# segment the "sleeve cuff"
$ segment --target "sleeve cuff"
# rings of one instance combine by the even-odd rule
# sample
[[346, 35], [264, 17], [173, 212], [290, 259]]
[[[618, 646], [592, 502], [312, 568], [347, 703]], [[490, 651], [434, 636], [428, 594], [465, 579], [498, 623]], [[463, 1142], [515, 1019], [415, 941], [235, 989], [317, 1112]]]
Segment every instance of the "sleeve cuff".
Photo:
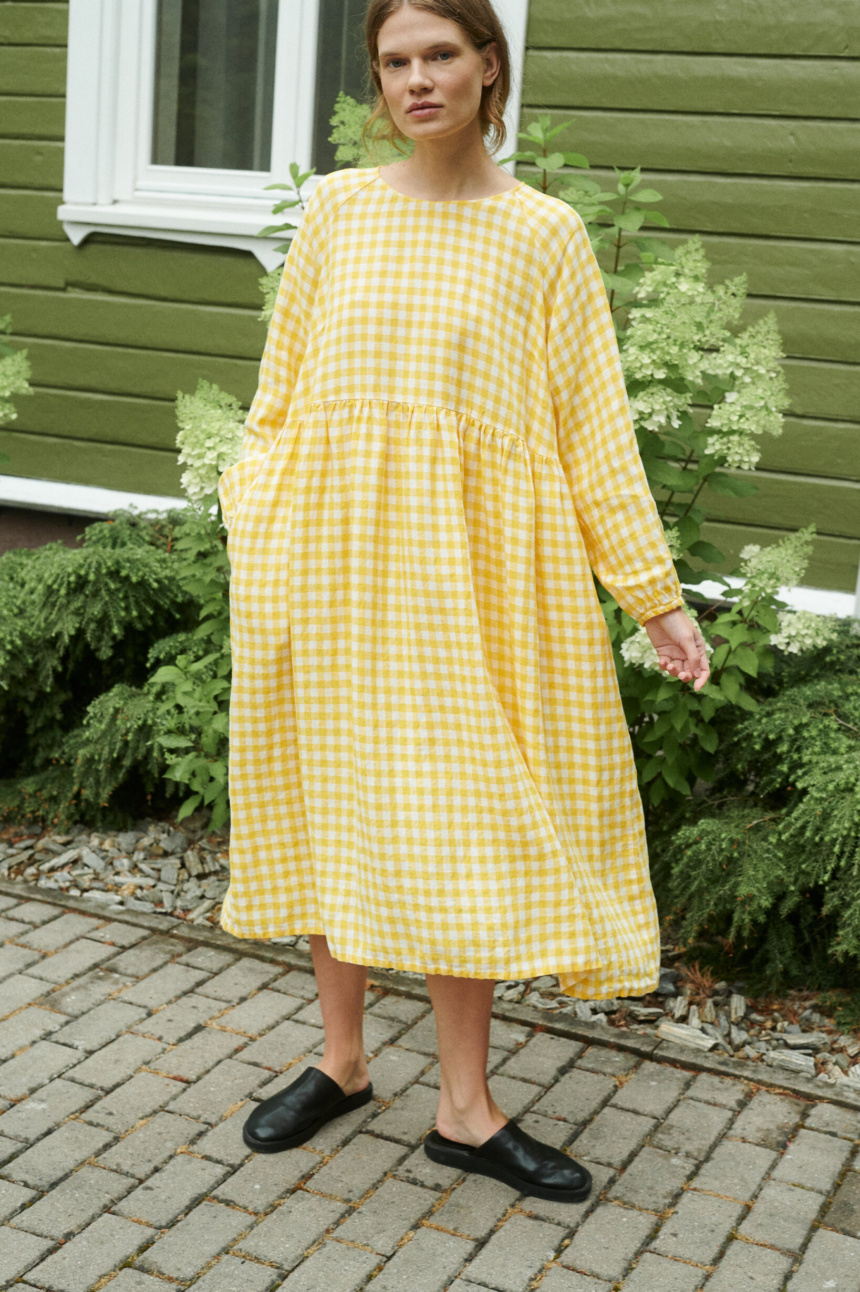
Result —
[[642, 626], [651, 619], [675, 609], [681, 609], [685, 606], [683, 596], [678, 596], [670, 601], [657, 607], [649, 609], [636, 617], [638, 624]]

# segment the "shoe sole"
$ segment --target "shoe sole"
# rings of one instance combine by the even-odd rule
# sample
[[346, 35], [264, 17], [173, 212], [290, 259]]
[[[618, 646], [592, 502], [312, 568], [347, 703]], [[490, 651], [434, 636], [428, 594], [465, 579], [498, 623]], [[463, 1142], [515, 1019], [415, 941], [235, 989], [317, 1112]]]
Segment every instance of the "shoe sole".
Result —
[[364, 1105], [372, 1099], [372, 1088], [368, 1088], [345, 1098], [334, 1111], [326, 1114], [291, 1135], [275, 1141], [259, 1141], [243, 1127], [243, 1141], [247, 1146], [260, 1153], [271, 1153], [278, 1152], [301, 1145], [313, 1137], [317, 1131], [330, 1121], [355, 1109]]
[[588, 1183], [576, 1189], [554, 1189], [532, 1183], [502, 1166], [474, 1156], [466, 1152], [439, 1148], [424, 1141], [424, 1153], [434, 1162], [468, 1172], [479, 1173], [504, 1183], [528, 1196], [534, 1196], [545, 1200], [565, 1202], [578, 1202], [584, 1200], [591, 1192], [593, 1181], [589, 1179]]

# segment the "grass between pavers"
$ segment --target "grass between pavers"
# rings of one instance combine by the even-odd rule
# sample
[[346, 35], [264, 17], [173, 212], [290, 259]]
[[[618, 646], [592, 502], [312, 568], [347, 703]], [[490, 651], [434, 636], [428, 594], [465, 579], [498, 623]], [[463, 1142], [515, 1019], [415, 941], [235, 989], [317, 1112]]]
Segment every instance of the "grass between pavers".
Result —
[[[491, 1016], [569, 1039], [629, 1053], [684, 1070], [740, 1079], [755, 1089], [761, 1088], [860, 1111], [860, 1092], [846, 1091], [843, 1082], [836, 1086], [789, 1074], [776, 1076], [776, 1071], [707, 1053], [700, 1053], [654, 1037], [634, 1035], [602, 1024], [581, 1022], [566, 1016], [549, 1018], [546, 1012], [530, 1006], [494, 1001]], [[250, 939], [238, 939], [220, 929], [203, 924], [186, 924], [167, 916], [127, 910], [106, 910], [104, 904], [84, 897], [43, 895], [28, 884], [0, 879], [0, 895], [39, 901], [66, 911], [95, 916], [107, 922], [126, 924], [176, 938], [180, 942], [229, 950], [232, 954], [275, 963], [313, 973], [311, 954], [296, 948]], [[430, 1004], [429, 991], [419, 979], [397, 971], [368, 967], [368, 985]]]

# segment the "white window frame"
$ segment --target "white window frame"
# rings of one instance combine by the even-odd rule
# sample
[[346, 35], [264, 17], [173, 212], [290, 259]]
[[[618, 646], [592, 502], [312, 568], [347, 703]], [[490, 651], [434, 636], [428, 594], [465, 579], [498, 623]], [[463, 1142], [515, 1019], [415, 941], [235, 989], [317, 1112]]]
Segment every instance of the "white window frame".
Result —
[[[63, 201], [57, 212], [69, 239], [77, 246], [93, 231], [250, 250], [267, 270], [276, 267], [283, 258], [275, 249], [284, 236], [259, 239], [257, 230], [272, 222], [271, 208], [278, 195], [264, 191], [267, 185], [287, 179], [292, 160], [307, 170], [312, 147], [318, 13], [318, 0], [280, 0], [276, 59], [271, 166], [267, 172], [152, 165], [149, 159], [152, 133], [157, 0], [70, 0]], [[519, 120], [528, 0], [494, 0], [509, 41], [512, 67], [512, 87], [505, 118], [509, 136], [504, 151], [515, 151]], [[321, 176], [314, 175], [303, 192], [307, 197]]]

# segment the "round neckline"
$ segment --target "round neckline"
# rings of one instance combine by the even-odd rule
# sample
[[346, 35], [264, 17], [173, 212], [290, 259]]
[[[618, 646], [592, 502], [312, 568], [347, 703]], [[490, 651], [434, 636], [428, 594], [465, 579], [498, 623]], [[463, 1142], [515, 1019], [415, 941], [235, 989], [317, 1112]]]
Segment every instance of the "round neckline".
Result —
[[407, 201], [432, 205], [449, 205], [453, 204], [464, 205], [492, 201], [508, 196], [518, 190], [523, 185], [523, 181], [517, 180], [515, 185], [511, 188], [500, 192], [482, 197], [467, 199], [440, 199], [422, 198], [404, 194], [394, 188], [381, 176], [381, 165], [376, 165], [376, 177], [383, 187], [396, 196]]

